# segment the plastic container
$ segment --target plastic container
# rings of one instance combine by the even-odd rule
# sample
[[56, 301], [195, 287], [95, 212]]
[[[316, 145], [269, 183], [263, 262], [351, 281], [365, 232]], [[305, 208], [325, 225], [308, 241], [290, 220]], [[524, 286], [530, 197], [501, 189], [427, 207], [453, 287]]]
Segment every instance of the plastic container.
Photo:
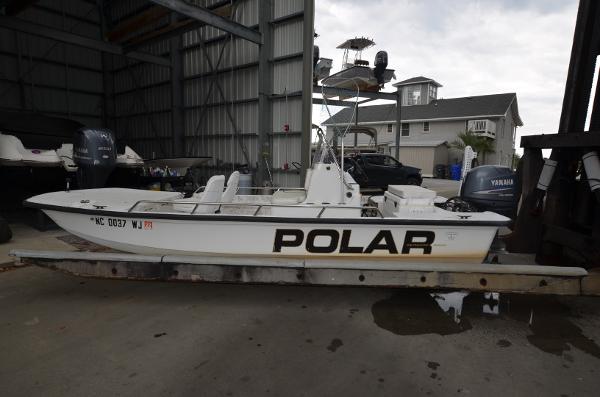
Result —
[[462, 164], [458, 163], [459, 164], [454, 164], [450, 166], [450, 171], [451, 179], [454, 180], [458, 181], [462, 178], [461, 177]]

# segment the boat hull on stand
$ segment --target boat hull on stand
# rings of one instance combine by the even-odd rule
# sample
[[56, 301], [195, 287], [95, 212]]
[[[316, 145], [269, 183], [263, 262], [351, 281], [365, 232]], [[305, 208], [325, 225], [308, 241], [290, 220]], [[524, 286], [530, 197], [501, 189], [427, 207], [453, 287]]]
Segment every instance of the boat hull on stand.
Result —
[[65, 230], [86, 240], [118, 250], [140, 254], [183, 255], [226, 255], [242, 257], [311, 258], [382, 260], [389, 261], [389, 267], [394, 268], [394, 262], [413, 262], [418, 261], [441, 262], [482, 263], [498, 228], [495, 224], [479, 225], [473, 222], [422, 223], [412, 220], [368, 218], [345, 219], [341, 218], [298, 219], [257, 216], [190, 215], [125, 213], [97, 210], [79, 210], [69, 208], [66, 212], [59, 209], [43, 209], [46, 214]]

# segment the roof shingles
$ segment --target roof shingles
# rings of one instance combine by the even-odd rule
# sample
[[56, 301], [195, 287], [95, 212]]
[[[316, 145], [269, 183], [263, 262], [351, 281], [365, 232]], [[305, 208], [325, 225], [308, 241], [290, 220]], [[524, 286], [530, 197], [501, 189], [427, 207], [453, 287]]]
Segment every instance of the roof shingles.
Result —
[[429, 82], [434, 84], [438, 87], [442, 87], [443, 86], [434, 80], [423, 76], [418, 76], [416, 77], [410, 78], [393, 84], [393, 86], [409, 85], [413, 84], [422, 83], [429, 83]]
[[[516, 98], [516, 93], [499, 94], [434, 100], [427, 105], [402, 106], [401, 117], [403, 121], [483, 117], [484, 116], [500, 116], [505, 114]], [[358, 123], [373, 122], [394, 122], [396, 118], [395, 104], [358, 107]], [[352, 114], [352, 108], [344, 108], [323, 123], [323, 125], [340, 124], [345, 124], [349, 122]]]

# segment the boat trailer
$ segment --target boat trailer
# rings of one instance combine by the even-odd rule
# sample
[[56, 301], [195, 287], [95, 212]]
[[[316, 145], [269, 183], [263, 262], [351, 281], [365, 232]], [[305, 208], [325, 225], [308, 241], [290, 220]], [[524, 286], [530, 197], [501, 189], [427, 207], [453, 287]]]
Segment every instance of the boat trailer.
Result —
[[565, 295], [600, 295], [600, 271], [590, 271], [577, 267], [542, 266], [534, 264], [532, 256], [505, 254], [498, 254], [498, 263], [486, 264], [434, 263], [396, 263], [393, 270], [389, 270], [389, 262], [379, 261], [346, 261], [338, 259], [286, 259], [219, 257], [141, 255], [137, 254], [96, 252], [13, 250], [11, 254], [19, 265], [34, 265], [83, 277], [125, 280], [268, 284], [389, 287], [404, 288], [455, 289], [475, 291]]

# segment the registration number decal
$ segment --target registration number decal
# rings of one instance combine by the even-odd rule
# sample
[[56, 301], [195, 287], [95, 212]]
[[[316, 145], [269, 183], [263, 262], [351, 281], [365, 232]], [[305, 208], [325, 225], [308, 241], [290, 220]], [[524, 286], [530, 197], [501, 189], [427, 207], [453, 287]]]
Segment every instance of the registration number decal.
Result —
[[130, 228], [136, 230], [152, 230], [153, 226], [153, 222], [151, 221], [131, 219], [132, 220], [118, 218], [104, 217], [91, 217], [89, 220], [98, 226], [104, 226], [116, 228]]

